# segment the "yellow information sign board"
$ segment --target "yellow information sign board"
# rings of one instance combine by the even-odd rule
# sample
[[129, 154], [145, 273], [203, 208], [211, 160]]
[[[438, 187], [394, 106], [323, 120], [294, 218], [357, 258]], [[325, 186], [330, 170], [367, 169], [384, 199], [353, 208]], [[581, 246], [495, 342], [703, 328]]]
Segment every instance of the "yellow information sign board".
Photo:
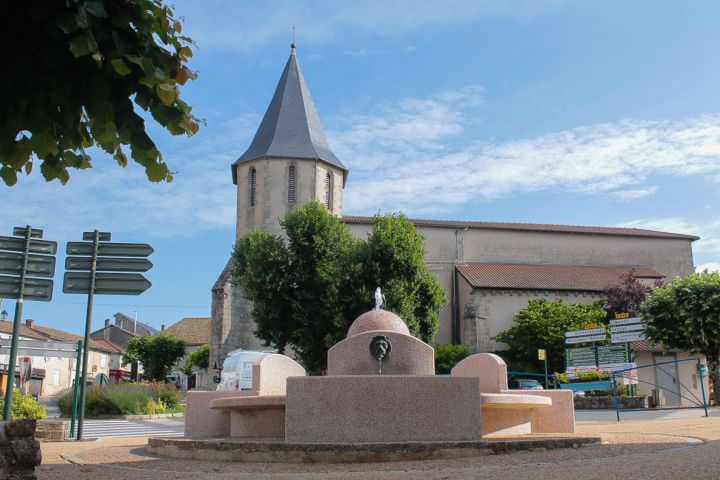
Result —
[[629, 313], [616, 313], [615, 316], [616, 320], [617, 319], [629, 318], [630, 317]]
[[544, 349], [538, 349], [538, 360], [546, 360], [546, 350]]

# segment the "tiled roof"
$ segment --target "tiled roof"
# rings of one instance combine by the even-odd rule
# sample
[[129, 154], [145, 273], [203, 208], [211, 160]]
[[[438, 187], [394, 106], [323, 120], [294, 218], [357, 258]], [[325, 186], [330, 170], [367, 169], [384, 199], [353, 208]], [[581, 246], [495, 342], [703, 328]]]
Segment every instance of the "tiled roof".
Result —
[[94, 344], [104, 348], [108, 351], [115, 353], [122, 353], [124, 352], [123, 348], [113, 343], [103, 339], [98, 340], [91, 340], [91, 345]]
[[[24, 325], [24, 327], [33, 332], [42, 336], [41, 338], [58, 341], [72, 342], [76, 342], [79, 340], [83, 340], [84, 337], [61, 330], [40, 326], [35, 324], [31, 327]], [[114, 350], [94, 340], [90, 340], [90, 349], [98, 351], [109, 352], [113, 352]]]
[[[465, 277], [470, 285], [475, 288], [501, 289], [589, 291], [602, 292], [606, 287], [619, 281], [621, 276], [626, 274], [633, 268], [629, 267], [543, 265], [525, 264], [505, 264], [468, 263], [457, 266], [458, 271]], [[659, 279], [665, 277], [654, 269], [636, 267], [633, 272], [636, 278]]]
[[[633, 228], [611, 227], [580, 226], [545, 224], [495, 222], [441, 220], [409, 219], [414, 225], [419, 226], [454, 228], [471, 228], [497, 230], [530, 231], [556, 233], [589, 234], [641, 237], [649, 237], [683, 239], [693, 241], [697, 240], [701, 237], [691, 235]], [[374, 224], [374, 217], [351, 216], [343, 215], [342, 222], [353, 224]]]
[[202, 345], [210, 342], [211, 336], [211, 326], [210, 317], [186, 317], [168, 328], [165, 331], [183, 340], [190, 345]]
[[652, 340], [644, 340], [642, 341], [630, 342], [630, 349], [633, 351], [661, 352], [665, 349], [661, 344], [653, 342]]
[[[44, 336], [38, 333], [33, 331], [24, 325], [22, 323], [20, 326], [20, 336], [25, 337], [31, 339], [42, 340], [46, 340], [48, 336]], [[0, 321], [0, 332], [7, 334], [12, 334], [13, 330], [13, 322], [5, 321]]]

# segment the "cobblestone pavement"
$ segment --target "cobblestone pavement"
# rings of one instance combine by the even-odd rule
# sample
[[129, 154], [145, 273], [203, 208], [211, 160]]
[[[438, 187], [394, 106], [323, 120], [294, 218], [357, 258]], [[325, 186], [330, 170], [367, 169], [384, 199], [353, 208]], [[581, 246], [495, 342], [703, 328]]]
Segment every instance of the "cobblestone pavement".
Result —
[[[578, 433], [601, 435], [608, 444], [572, 449], [521, 452], [464, 459], [370, 464], [307, 465], [246, 463], [221, 463], [167, 459], [148, 454], [144, 449], [147, 440], [141, 438], [119, 439], [103, 439], [95, 442], [43, 444], [43, 465], [36, 470], [40, 480], [94, 479], [112, 480], [129, 478], [162, 480], [179, 479], [266, 479], [270, 480], [309, 479], [434, 479], [533, 479], [564, 480], [621, 478], [625, 480], [646, 479], [720, 480], [720, 417], [701, 418], [615, 422], [587, 422], [578, 424]], [[84, 464], [73, 464], [62, 458], [63, 454]]]

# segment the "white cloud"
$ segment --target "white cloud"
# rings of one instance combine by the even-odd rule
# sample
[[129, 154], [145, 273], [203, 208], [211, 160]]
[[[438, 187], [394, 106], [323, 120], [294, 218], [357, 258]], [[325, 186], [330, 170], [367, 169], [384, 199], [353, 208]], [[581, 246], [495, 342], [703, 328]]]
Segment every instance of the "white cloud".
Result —
[[635, 189], [623, 190], [617, 193], [617, 197], [618, 197], [624, 200], [632, 200], [641, 198], [653, 195], [656, 192], [657, 188], [656, 186], [648, 186], [650, 187]]
[[720, 272], [720, 263], [704, 263], [706, 264], [698, 265], [694, 268], [696, 272], [700, 273], [707, 270], [707, 271], [712, 272]]
[[[354, 175], [344, 195], [348, 213], [370, 213], [390, 207], [415, 215], [439, 212], [474, 198], [492, 198], [529, 192], [562, 191], [590, 194], [611, 194], [625, 200], [652, 196], [658, 187], [647, 184], [652, 175], [720, 177], [720, 114], [710, 114], [673, 121], [626, 120], [580, 127], [533, 137], [504, 141], [467, 142], [458, 145], [459, 139], [472, 119], [466, 109], [482, 103], [483, 87], [472, 85], [459, 89], [443, 92], [426, 99], [408, 98], [393, 105], [385, 105], [371, 114], [348, 114], [334, 123], [339, 129], [329, 132], [330, 142]], [[426, 202], [431, 195], [433, 203]]]
[[380, 50], [373, 50], [366, 48], [362, 48], [357, 50], [351, 51], [344, 51], [342, 55], [345, 56], [364, 57], [372, 55], [378, 55], [384, 52]]

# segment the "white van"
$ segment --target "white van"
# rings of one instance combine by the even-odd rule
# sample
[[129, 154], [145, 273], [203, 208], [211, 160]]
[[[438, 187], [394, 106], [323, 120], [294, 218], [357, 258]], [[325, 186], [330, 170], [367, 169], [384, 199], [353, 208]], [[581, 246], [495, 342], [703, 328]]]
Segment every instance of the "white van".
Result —
[[220, 381], [217, 390], [250, 390], [252, 387], [252, 367], [254, 363], [260, 356], [270, 353], [277, 353], [273, 350], [267, 351], [255, 351], [239, 349], [229, 353], [223, 364]]

